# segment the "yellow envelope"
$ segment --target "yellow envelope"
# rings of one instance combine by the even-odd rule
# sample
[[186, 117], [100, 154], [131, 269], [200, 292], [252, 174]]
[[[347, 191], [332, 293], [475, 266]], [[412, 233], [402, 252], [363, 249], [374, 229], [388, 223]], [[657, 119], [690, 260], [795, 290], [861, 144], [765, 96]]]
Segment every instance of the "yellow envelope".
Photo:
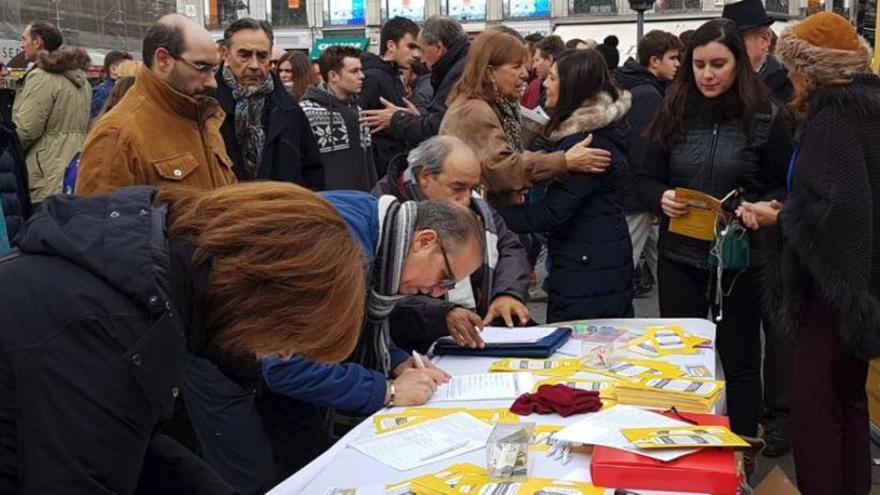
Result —
[[696, 425], [694, 426], [684, 426], [672, 428], [629, 428], [621, 429], [621, 433], [638, 448], [643, 449], [683, 448], [702, 447], [748, 447], [749, 444], [724, 426]]
[[718, 199], [699, 191], [683, 188], [675, 188], [675, 200], [689, 204], [689, 212], [683, 216], [669, 219], [669, 232], [701, 240], [712, 241], [715, 237], [715, 228], [717, 217], [721, 210], [721, 203]]

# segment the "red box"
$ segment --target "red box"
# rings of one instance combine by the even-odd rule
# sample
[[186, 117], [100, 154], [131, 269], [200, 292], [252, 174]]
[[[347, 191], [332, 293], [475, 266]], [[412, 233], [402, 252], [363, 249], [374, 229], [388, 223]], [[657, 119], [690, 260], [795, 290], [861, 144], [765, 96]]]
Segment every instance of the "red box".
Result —
[[[669, 462], [663, 462], [643, 456], [608, 447], [594, 446], [590, 468], [592, 483], [596, 486], [614, 488], [705, 493], [716, 495], [736, 495], [739, 482], [734, 451], [732, 448], [705, 448], [700, 451]], [[721, 425], [729, 427], [728, 417], [703, 414], [681, 413], [680, 416], [702, 425]]]

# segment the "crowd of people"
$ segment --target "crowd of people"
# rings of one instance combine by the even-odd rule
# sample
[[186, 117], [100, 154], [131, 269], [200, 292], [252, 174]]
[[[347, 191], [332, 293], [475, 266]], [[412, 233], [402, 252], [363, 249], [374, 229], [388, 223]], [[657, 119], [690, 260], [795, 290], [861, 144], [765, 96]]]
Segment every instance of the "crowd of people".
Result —
[[[0, 443], [0, 493], [262, 493], [318, 456], [349, 430], [382, 407], [422, 405], [450, 375], [416, 357], [443, 336], [479, 349], [481, 327], [633, 316], [642, 271], [657, 282], [660, 315], [665, 318], [711, 318], [717, 325], [716, 345], [726, 380], [727, 412], [734, 432], [766, 445], [765, 456], [782, 456], [793, 447], [799, 488], [805, 495], [868, 494], [871, 486], [866, 380], [869, 359], [880, 356], [880, 201], [880, 147], [880, 79], [870, 71], [871, 51], [844, 17], [818, 13], [776, 35], [760, 0], [727, 4], [722, 17], [682, 35], [652, 30], [638, 42], [637, 53], [620, 64], [617, 38], [567, 40], [495, 26], [471, 38], [454, 18], [433, 15], [420, 24], [398, 16], [382, 25], [378, 54], [331, 45], [316, 60], [277, 48], [270, 23], [242, 17], [226, 28], [220, 41], [182, 15], [165, 15], [148, 28], [139, 59], [121, 51], [106, 55], [102, 81], [92, 88], [86, 76], [90, 58], [49, 22], [33, 21], [22, 30], [22, 52], [31, 65], [14, 90], [0, 89]], [[680, 200], [678, 187], [723, 199], [714, 242], [670, 232], [670, 220], [686, 217], [695, 205]], [[531, 315], [528, 306], [539, 252], [546, 250], [547, 315]], [[523, 112], [544, 115], [536, 133]]]

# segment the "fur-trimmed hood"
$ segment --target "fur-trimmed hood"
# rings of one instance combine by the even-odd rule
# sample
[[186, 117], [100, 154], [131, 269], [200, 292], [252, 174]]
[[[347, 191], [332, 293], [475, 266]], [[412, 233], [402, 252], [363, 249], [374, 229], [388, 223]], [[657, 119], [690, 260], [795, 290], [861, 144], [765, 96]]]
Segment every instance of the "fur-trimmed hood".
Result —
[[777, 56], [789, 71], [795, 71], [805, 75], [811, 80], [820, 85], [835, 84], [850, 81], [855, 74], [871, 72], [870, 66], [872, 58], [871, 49], [863, 37], [859, 37], [859, 48], [855, 50], [844, 50], [816, 46], [801, 38], [797, 35], [794, 27], [789, 27], [780, 35], [777, 46]]
[[58, 49], [52, 52], [45, 52], [40, 55], [36, 63], [37, 67], [48, 73], [61, 74], [68, 78], [75, 86], [80, 87], [87, 83], [86, 72], [91, 63], [90, 58], [85, 50], [78, 47], [66, 46]]
[[551, 140], [556, 141], [573, 134], [592, 131], [603, 128], [622, 119], [632, 106], [632, 98], [630, 92], [623, 90], [616, 101], [606, 92], [602, 92], [593, 97], [588, 99], [567, 119], [555, 130], [548, 136]]

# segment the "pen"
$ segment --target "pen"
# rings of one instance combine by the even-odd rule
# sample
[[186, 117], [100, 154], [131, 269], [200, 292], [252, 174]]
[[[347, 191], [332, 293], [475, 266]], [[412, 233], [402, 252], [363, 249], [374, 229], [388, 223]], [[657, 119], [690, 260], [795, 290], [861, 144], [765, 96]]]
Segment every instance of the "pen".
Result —
[[412, 352], [412, 356], [414, 360], [417, 369], [424, 369], [425, 365], [423, 361], [421, 356], [416, 352], [418, 351], [413, 350]]
[[451, 446], [437, 451], [421, 458], [420, 460], [421, 462], [429, 460], [440, 456], [464, 447], [468, 444], [467, 440], [454, 444]]

